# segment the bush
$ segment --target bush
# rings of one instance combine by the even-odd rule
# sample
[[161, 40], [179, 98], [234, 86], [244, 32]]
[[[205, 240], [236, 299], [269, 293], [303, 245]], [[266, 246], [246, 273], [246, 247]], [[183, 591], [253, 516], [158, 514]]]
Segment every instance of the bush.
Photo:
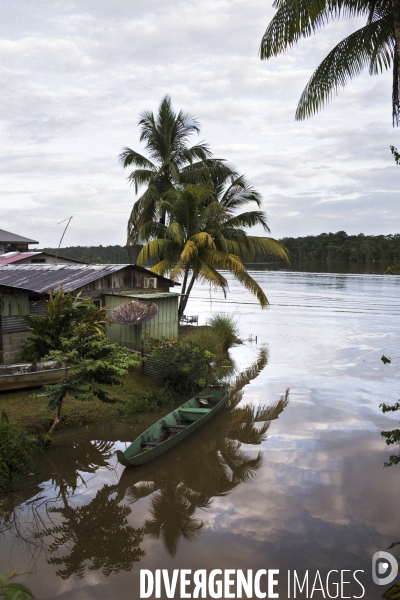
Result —
[[237, 322], [233, 317], [225, 313], [218, 313], [209, 319], [208, 324], [219, 338], [222, 346], [222, 350], [226, 351], [237, 341], [239, 332]]
[[35, 448], [34, 443], [28, 437], [26, 433], [19, 432], [13, 425], [9, 423], [6, 413], [2, 410], [0, 425], [0, 490], [4, 489], [14, 478], [25, 473], [28, 469], [32, 462]]
[[126, 413], [131, 414], [145, 412], [155, 413], [165, 406], [172, 405], [173, 401], [171, 393], [163, 387], [162, 389], [155, 391], [144, 392], [133, 399], [126, 403]]
[[171, 388], [178, 392], [195, 389], [199, 387], [205, 387], [212, 379], [212, 369], [210, 363], [213, 358], [213, 354], [198, 347], [189, 339], [156, 348], [153, 352], [153, 357], [162, 363], [162, 381], [166, 388]]

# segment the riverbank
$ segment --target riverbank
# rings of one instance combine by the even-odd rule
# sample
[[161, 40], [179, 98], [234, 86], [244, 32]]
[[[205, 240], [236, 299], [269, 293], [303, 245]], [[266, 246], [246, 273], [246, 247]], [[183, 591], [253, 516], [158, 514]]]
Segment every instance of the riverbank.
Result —
[[[104, 403], [97, 399], [83, 402], [67, 396], [63, 404], [63, 420], [59, 427], [78, 427], [106, 421], [120, 420], [144, 412], [157, 412], [160, 407], [172, 403], [172, 397], [160, 388], [160, 384], [135, 372], [127, 375], [122, 381], [123, 385], [114, 388], [113, 394], [120, 402], [113, 404]], [[41, 434], [48, 431], [54, 419], [54, 412], [47, 412], [48, 399], [39, 397], [41, 388], [11, 392], [0, 393], [0, 414], [4, 411], [7, 415], [10, 422], [16, 426], [19, 430], [34, 434]]]

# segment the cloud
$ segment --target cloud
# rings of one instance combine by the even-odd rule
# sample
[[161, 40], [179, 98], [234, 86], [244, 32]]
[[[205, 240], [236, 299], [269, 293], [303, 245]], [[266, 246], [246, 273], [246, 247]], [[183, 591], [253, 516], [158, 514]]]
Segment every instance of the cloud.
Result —
[[[302, 123], [293, 121], [298, 99], [312, 72], [334, 44], [357, 28], [358, 21], [332, 23], [317, 35], [302, 41], [287, 53], [262, 63], [258, 57], [258, 43], [275, 10], [260, 0], [176, 1], [168, 3], [153, 0], [143, 3], [92, 1], [54, 3], [44, 0], [32, 6], [26, 0], [10, 5], [0, 27], [0, 129], [2, 137], [1, 189], [9, 191], [8, 202], [0, 196], [2, 220], [16, 234], [25, 218], [24, 233], [39, 237], [41, 245], [49, 245], [54, 233], [46, 224], [62, 206], [68, 212], [74, 211], [74, 223], [82, 222], [83, 228], [71, 227], [69, 244], [124, 243], [127, 217], [135, 197], [117, 160], [120, 149], [126, 145], [141, 150], [137, 125], [141, 110], [156, 110], [163, 96], [170, 93], [174, 107], [195, 114], [202, 126], [200, 139], [208, 141], [216, 156], [228, 159], [261, 190], [274, 237], [314, 234], [333, 228], [369, 233], [395, 233], [400, 171], [394, 163], [388, 147], [397, 139], [391, 127], [391, 73], [372, 78], [366, 73], [349, 84], [319, 115]], [[32, 211], [22, 217], [15, 208], [31, 206], [45, 189], [42, 204], [50, 214]], [[374, 200], [380, 201], [371, 221]], [[26, 231], [27, 218], [35, 231]]]

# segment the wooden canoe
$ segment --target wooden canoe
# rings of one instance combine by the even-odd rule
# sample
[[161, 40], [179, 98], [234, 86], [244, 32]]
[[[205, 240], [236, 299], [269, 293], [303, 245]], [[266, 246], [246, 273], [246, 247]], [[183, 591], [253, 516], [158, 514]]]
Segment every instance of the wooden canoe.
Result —
[[139, 465], [146, 463], [161, 455], [181, 442], [208, 421], [221, 410], [228, 398], [228, 389], [223, 386], [210, 386], [159, 420], [140, 435], [124, 452], [117, 450], [118, 461], [124, 466]]
[[38, 371], [32, 371], [11, 373], [0, 375], [0, 392], [11, 391], [21, 389], [40, 387], [46, 385], [57, 383], [66, 377], [66, 367], [57, 368], [45, 369]]

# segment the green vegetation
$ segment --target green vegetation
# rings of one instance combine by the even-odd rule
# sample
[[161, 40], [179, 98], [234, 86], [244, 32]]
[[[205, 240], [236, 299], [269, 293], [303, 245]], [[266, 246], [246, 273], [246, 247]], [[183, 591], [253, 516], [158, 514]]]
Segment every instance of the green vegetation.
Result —
[[[381, 434], [385, 439], [387, 445], [400, 444], [400, 429], [395, 429], [388, 431], [382, 431]], [[392, 405], [384, 403], [381, 404], [380, 407], [383, 413], [390, 412], [394, 412], [400, 410], [400, 400]], [[400, 454], [392, 455], [389, 457], [389, 461], [384, 463], [385, 467], [391, 466], [400, 463]], [[381, 361], [385, 364], [390, 364], [393, 360], [382, 354]]]
[[[285, 238], [280, 241], [288, 248], [290, 260], [294, 262], [309, 261], [340, 261], [346, 263], [354, 262], [367, 264], [378, 261], [385, 262], [400, 262], [400, 234], [389, 235], [367, 236], [362, 234], [356, 235], [348, 235], [343, 230], [336, 233], [325, 233], [315, 236], [310, 236], [295, 238]], [[262, 257], [256, 257], [261, 261]]]
[[80, 293], [75, 297], [69, 292], [60, 289], [56, 292], [51, 289], [44, 316], [33, 314], [25, 315], [24, 318], [32, 335], [26, 344], [22, 352], [22, 359], [30, 361], [43, 359], [51, 352], [61, 349], [65, 340], [73, 337], [78, 326], [84, 325], [86, 334], [93, 333], [104, 334], [106, 325], [110, 320], [106, 315], [106, 310], [98, 307], [89, 299], [81, 300]]
[[128, 369], [139, 365], [141, 358], [127, 349], [111, 343], [104, 335], [98, 333], [90, 336], [90, 325], [82, 324], [75, 327], [75, 334], [71, 339], [61, 338], [61, 350], [56, 350], [49, 354], [48, 358], [62, 362], [69, 366], [68, 376], [57, 384], [45, 386], [45, 391], [40, 395], [49, 399], [48, 410], [56, 410], [56, 417], [49, 431], [50, 435], [61, 420], [61, 410], [64, 399], [68, 395], [82, 401], [86, 401], [96, 398], [105, 403], [114, 403], [118, 400], [109, 396], [108, 392], [103, 388], [123, 385], [120, 378], [128, 373]]
[[217, 313], [209, 319], [208, 324], [221, 341], [223, 351], [227, 351], [233, 344], [237, 342], [239, 332], [236, 320], [230, 315], [226, 313]]
[[[108, 264], [130, 264], [135, 263], [141, 247], [137, 247], [133, 246], [129, 247], [117, 245], [104, 246], [100, 245], [98, 246], [72, 246], [59, 249], [59, 256], [61, 256], [89, 263]], [[43, 248], [40, 250], [54, 254], [57, 252], [57, 248]]]
[[[136, 371], [127, 374], [121, 379], [122, 385], [118, 389], [118, 397], [120, 402], [114, 404], [104, 403], [96, 398], [83, 402], [67, 395], [62, 408], [62, 421], [58, 427], [73, 427], [86, 426], [99, 422], [123, 420], [142, 412], [154, 412], [170, 403], [169, 395], [161, 388], [159, 383], [141, 375]], [[0, 393], [0, 414], [2, 410], [7, 412], [9, 419], [19, 432], [26, 431], [31, 434], [43, 434], [48, 431], [54, 419], [52, 413], [47, 411], [48, 399], [29, 390]]]
[[35, 445], [24, 432], [20, 432], [14, 425], [10, 423], [7, 415], [3, 409], [1, 414], [0, 427], [0, 490], [4, 489], [11, 481], [22, 474], [26, 473], [32, 463], [35, 450]]
[[[288, 250], [289, 257], [292, 262], [314, 261], [340, 261], [346, 263], [359, 263], [380, 262], [393, 263], [393, 268], [400, 264], [400, 234], [371, 236], [362, 234], [350, 235], [343, 231], [335, 233], [323, 233], [318, 235], [294, 238], [290, 237], [279, 240]], [[252, 260], [256, 262], [266, 262], [265, 253], [256, 250]], [[105, 262], [113, 262], [112, 255], [108, 256], [105, 251]], [[269, 256], [267, 261], [281, 261], [279, 257]], [[124, 248], [119, 247], [122, 251]]]
[[[195, 281], [199, 280], [226, 291], [228, 282], [219, 270], [228, 270], [248, 289], [255, 294], [262, 307], [267, 305], [268, 301], [263, 291], [249, 275], [243, 263], [252, 259], [257, 254], [266, 256], [271, 254], [287, 260], [285, 248], [277, 241], [268, 237], [255, 237], [248, 234], [247, 229], [258, 225], [269, 232], [265, 214], [261, 209], [261, 196], [245, 179], [221, 160], [212, 158], [211, 152], [204, 143], [188, 147], [189, 136], [200, 130], [195, 118], [181, 112], [174, 114], [170, 98], [166, 97], [161, 103], [156, 117], [150, 112], [143, 113], [139, 122], [141, 133], [140, 140], [145, 141], [148, 158], [127, 147], [120, 157], [124, 167], [133, 165], [137, 168], [130, 174], [129, 179], [137, 191], [142, 185], [147, 189], [135, 203], [128, 224], [128, 244], [144, 243], [137, 260], [138, 264], [153, 264], [151, 271], [182, 281], [179, 315], [183, 314]], [[255, 204], [259, 209], [238, 213], [247, 204]]]
[[166, 193], [174, 189], [176, 185], [202, 182], [204, 170], [211, 173], [232, 174], [232, 169], [221, 160], [212, 158], [212, 154], [207, 145], [203, 143], [188, 146], [189, 139], [192, 135], [200, 132], [199, 124], [194, 117], [181, 111], [177, 114], [173, 111], [170, 97], [166, 96], [160, 104], [157, 115], [147, 111], [141, 114], [138, 125], [141, 131], [140, 140], [146, 143], [147, 157], [127, 147], [123, 151], [119, 157], [124, 168], [136, 167], [127, 178], [138, 194], [139, 187], [146, 186], [145, 192], [134, 204], [128, 223], [128, 231], [127, 242], [129, 246], [137, 244], [139, 229], [148, 222], [158, 220], [165, 225], [168, 210], [160, 205]]
[[279, 243], [269, 238], [252, 238], [241, 228], [263, 223], [262, 211], [255, 211], [234, 215], [233, 209], [215, 200], [213, 189], [203, 186], [188, 185], [168, 192], [160, 206], [167, 211], [169, 216], [168, 225], [154, 221], [146, 223], [139, 231], [139, 239], [148, 240], [138, 256], [138, 264], [144, 264], [153, 259], [158, 261], [151, 270], [160, 275], [167, 275], [172, 279], [182, 279], [182, 293], [179, 306], [179, 316], [183, 315], [195, 281], [200, 280], [226, 292], [228, 281], [217, 269], [228, 270], [250, 291], [256, 296], [262, 308], [268, 305], [267, 297], [255, 280], [249, 275], [241, 259], [252, 259], [256, 250], [265, 254], [268, 250], [283, 258], [287, 257], [285, 251]]
[[367, 66], [371, 75], [390, 69], [393, 71], [392, 114], [394, 124], [398, 125], [400, 117], [399, 91], [400, 37], [400, 0], [384, 0], [379, 3], [372, 3], [367, 0], [359, 2], [351, 0], [329, 2], [317, 0], [283, 0], [273, 4], [277, 10], [262, 39], [260, 53], [262, 60], [277, 55], [291, 47], [302, 37], [306, 38], [315, 33], [330, 21], [342, 17], [366, 17], [366, 24], [336, 45], [315, 71], [302, 93], [296, 112], [296, 119], [301, 120], [313, 115], [321, 108], [343, 87], [352, 79], [361, 73]]
[[27, 600], [32, 599], [35, 597], [30, 590], [24, 585], [12, 582], [13, 579], [19, 575], [15, 570], [7, 574], [0, 574], [0, 598], [3, 598], [5, 600]]
[[180, 327], [180, 337], [185, 340], [189, 340], [204, 351], [208, 351], [215, 355], [220, 355], [223, 351], [222, 342], [215, 331], [207, 325], [203, 326], [195, 326], [188, 325]]
[[154, 349], [152, 355], [155, 360], [162, 362], [162, 382], [167, 389], [171, 389], [176, 392], [182, 392], [205, 387], [208, 383], [212, 382], [214, 377], [210, 363], [213, 357], [212, 353], [197, 346], [190, 340], [185, 339], [178, 342], [162, 345]]

